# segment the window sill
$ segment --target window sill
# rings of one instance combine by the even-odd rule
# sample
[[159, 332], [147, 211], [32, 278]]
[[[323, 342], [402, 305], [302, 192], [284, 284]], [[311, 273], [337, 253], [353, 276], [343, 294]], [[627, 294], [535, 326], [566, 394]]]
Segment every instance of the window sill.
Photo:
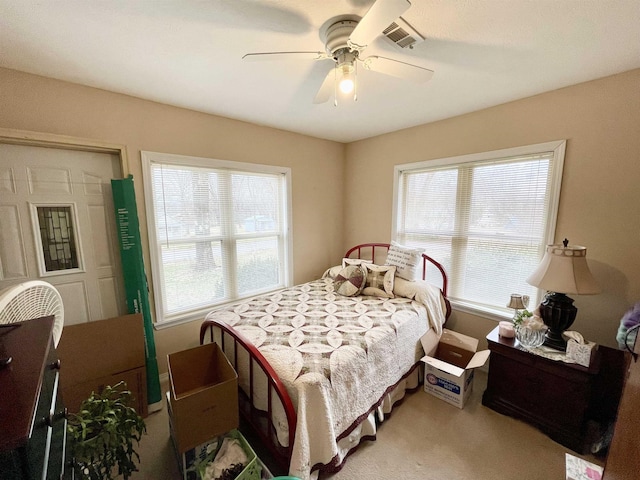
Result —
[[262, 291], [255, 291], [245, 297], [229, 300], [225, 302], [207, 307], [187, 313], [182, 314], [180, 317], [162, 321], [154, 322], [153, 326], [155, 330], [161, 330], [192, 322], [197, 320], [202, 322], [205, 318], [207, 314], [214, 310], [219, 309], [232, 304], [241, 302], [255, 296], [266, 295], [277, 292], [288, 287], [284, 286], [281, 286], [276, 288]]
[[204, 314], [200, 312], [196, 313], [183, 317], [175, 319], [159, 322], [155, 322], [153, 325], [154, 330], [160, 330], [181, 325], [195, 321], [202, 321], [209, 310], [207, 310]]
[[486, 307], [480, 307], [476, 305], [472, 305], [464, 302], [451, 300], [451, 305], [453, 310], [477, 316], [498, 322], [512, 319], [513, 315], [499, 310]]

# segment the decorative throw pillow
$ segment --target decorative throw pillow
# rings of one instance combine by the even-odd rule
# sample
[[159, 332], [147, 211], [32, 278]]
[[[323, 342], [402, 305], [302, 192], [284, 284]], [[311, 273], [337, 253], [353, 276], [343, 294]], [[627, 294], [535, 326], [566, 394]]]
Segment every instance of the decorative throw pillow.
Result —
[[374, 263], [372, 262], [374, 261], [370, 260], [355, 258], [343, 258], [342, 261], [342, 267], [344, 268], [349, 265], [358, 265], [369, 264]]
[[422, 250], [417, 248], [412, 248], [401, 245], [394, 241], [392, 241], [390, 245], [385, 263], [385, 265], [391, 265], [396, 266], [396, 274], [400, 277], [406, 280], [413, 281], [417, 279], [422, 257]]
[[345, 296], [356, 296], [360, 294], [365, 286], [367, 272], [363, 265], [348, 265], [337, 274], [334, 279], [334, 289], [336, 293]]
[[341, 265], [337, 265], [332, 267], [331, 267], [324, 272], [322, 276], [322, 278], [326, 278], [335, 279], [336, 275], [341, 271], [343, 267]]
[[394, 298], [393, 289], [396, 270], [396, 266], [381, 266], [373, 264], [365, 264], [366, 272], [366, 285], [362, 292], [363, 295], [377, 296], [389, 298]]

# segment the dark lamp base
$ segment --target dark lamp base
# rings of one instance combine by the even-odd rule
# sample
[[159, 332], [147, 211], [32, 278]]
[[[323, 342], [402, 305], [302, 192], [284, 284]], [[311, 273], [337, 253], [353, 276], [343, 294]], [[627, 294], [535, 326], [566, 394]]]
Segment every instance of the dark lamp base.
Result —
[[550, 292], [545, 297], [539, 308], [541, 317], [548, 329], [545, 340], [544, 345], [551, 348], [562, 351], [566, 351], [566, 341], [561, 334], [573, 324], [577, 313], [577, 309], [573, 304], [573, 300], [564, 294], [560, 293]]
[[547, 330], [543, 344], [545, 346], [557, 350], [562, 351], [566, 351], [567, 347], [567, 341], [563, 338], [561, 333], [550, 331], [552, 330]]

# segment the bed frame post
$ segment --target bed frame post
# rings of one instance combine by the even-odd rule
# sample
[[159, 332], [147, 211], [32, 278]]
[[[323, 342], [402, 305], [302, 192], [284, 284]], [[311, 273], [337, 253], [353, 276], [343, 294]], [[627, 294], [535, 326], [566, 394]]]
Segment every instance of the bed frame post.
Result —
[[[249, 358], [248, 373], [249, 393], [244, 392], [239, 383], [239, 403], [240, 413], [271, 453], [274, 460], [288, 473], [294, 443], [297, 420], [295, 409], [286, 389], [275, 371], [258, 349], [242, 335], [224, 322], [213, 319], [206, 319], [200, 327], [200, 344], [204, 344], [208, 331], [210, 343], [215, 341], [214, 329], [218, 329], [220, 333], [220, 347], [229, 359], [229, 353], [225, 343], [225, 336], [230, 337], [233, 341], [234, 350], [232, 362], [236, 372], [240, 375], [238, 352], [240, 347], [246, 351]], [[284, 447], [279, 445], [275, 428], [273, 424], [273, 415], [274, 411], [273, 398], [274, 394], [278, 397], [283, 407], [288, 427], [288, 446]], [[255, 364], [261, 369], [267, 380], [267, 412], [256, 409], [254, 401], [256, 391], [254, 385]]]

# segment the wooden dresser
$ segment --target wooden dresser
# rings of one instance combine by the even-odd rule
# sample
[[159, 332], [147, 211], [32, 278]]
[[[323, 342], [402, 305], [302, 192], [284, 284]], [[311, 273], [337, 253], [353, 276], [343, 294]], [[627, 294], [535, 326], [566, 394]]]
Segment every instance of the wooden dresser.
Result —
[[578, 453], [585, 453], [610, 422], [614, 420], [622, 388], [624, 356], [622, 352], [601, 346], [595, 353], [589, 368], [574, 364], [551, 360], [531, 353], [519, 345], [516, 339], [499, 337], [497, 327], [486, 337], [491, 352], [487, 388], [483, 395], [482, 403], [496, 411], [525, 421], [535, 426], [559, 443]]
[[11, 357], [11, 362], [0, 370], [0, 471], [2, 480], [63, 479], [71, 478], [71, 470], [68, 466], [68, 455], [66, 447], [66, 411], [62, 404], [58, 388], [60, 364], [53, 342], [53, 315], [23, 322], [0, 328], [0, 359]]

